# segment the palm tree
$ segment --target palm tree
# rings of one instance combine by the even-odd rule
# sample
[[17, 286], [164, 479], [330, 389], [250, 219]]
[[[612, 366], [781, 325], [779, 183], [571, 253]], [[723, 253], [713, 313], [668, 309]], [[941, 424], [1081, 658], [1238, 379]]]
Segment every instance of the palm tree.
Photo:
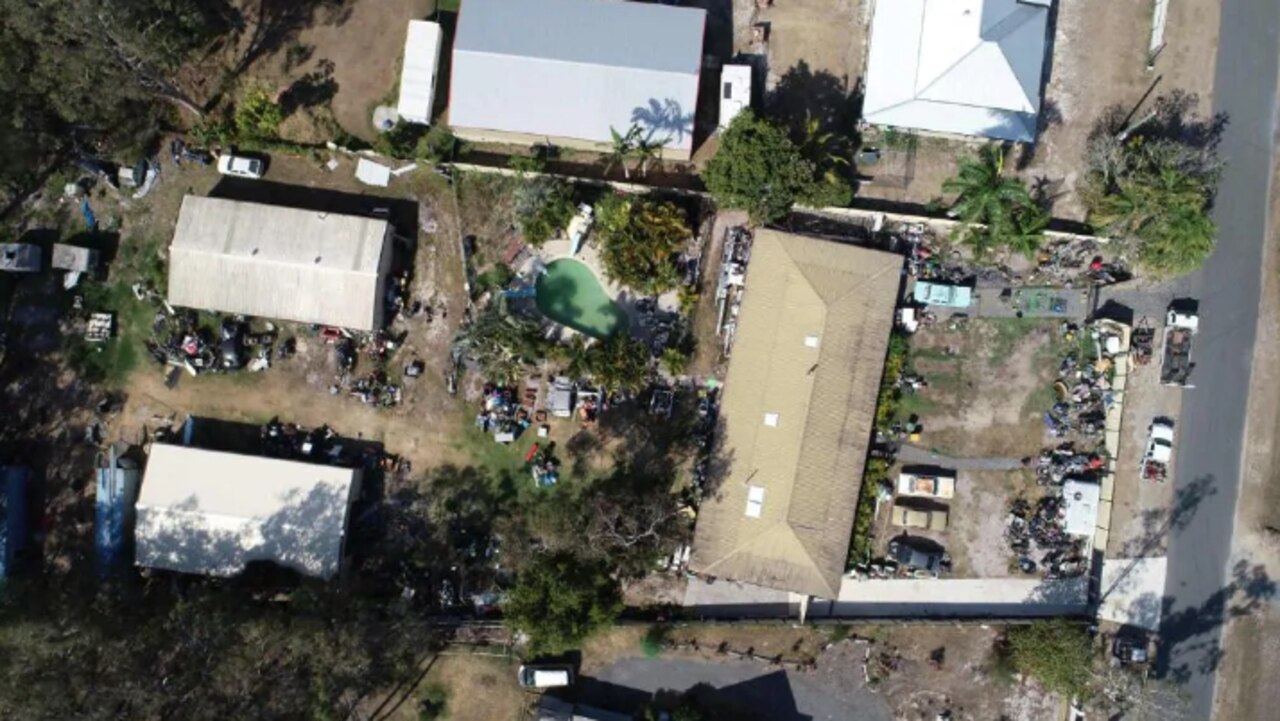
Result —
[[[638, 160], [638, 166], [642, 177], [646, 177], [649, 165], [660, 158], [661, 150], [672, 140], [669, 136], [659, 140], [654, 140], [651, 133], [647, 138], [637, 139], [632, 153]], [[633, 126], [633, 129], [639, 130], [637, 126]]]
[[1050, 221], [1050, 215], [1039, 207], [1031, 206], [1017, 213], [1014, 219], [1014, 228], [1007, 237], [1006, 249], [1010, 252], [1020, 254], [1033, 261], [1044, 239], [1044, 232]]
[[1162, 223], [1170, 215], [1189, 209], [1202, 210], [1206, 202], [1207, 192], [1203, 182], [1189, 174], [1167, 166], [1152, 178], [1138, 176], [1118, 181], [1114, 192], [1104, 195], [1097, 200], [1090, 220], [1095, 224], [1123, 234], [1141, 235], [1146, 227], [1154, 223]]
[[835, 184], [843, 182], [838, 169], [849, 165], [850, 161], [846, 151], [847, 139], [838, 136], [833, 132], [821, 130], [820, 121], [807, 113], [802, 129], [803, 137], [799, 145], [802, 155], [816, 166], [825, 182]]
[[638, 125], [633, 124], [624, 135], [611, 126], [610, 130], [612, 146], [606, 158], [606, 163], [604, 171], [606, 175], [612, 170], [615, 165], [620, 165], [624, 173], [624, 178], [630, 179], [630, 170], [627, 165], [628, 160], [635, 156], [638, 142], [642, 131]]
[[[963, 224], [960, 234], [961, 241], [974, 247], [974, 257], [983, 258], [995, 247], [1008, 247], [1019, 232], [1019, 215], [1037, 207], [1030, 193], [1021, 179], [1003, 176], [1003, 152], [998, 146], [990, 145], [981, 148], [976, 158], [967, 158], [960, 160], [957, 174], [943, 183], [944, 191], [958, 194], [949, 213]], [[1017, 242], [1024, 248], [1027, 242], [1025, 238]]]

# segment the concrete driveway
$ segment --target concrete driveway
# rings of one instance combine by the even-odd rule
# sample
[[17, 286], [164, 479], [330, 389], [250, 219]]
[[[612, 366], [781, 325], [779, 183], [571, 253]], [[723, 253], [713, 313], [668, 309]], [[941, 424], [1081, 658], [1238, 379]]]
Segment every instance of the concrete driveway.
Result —
[[665, 693], [678, 694], [703, 684], [716, 689], [716, 699], [733, 705], [752, 718], [774, 721], [891, 721], [891, 714], [880, 697], [863, 689], [860, 684], [846, 684], [841, 688], [828, 688], [796, 672], [752, 662], [707, 662], [687, 659], [645, 658], [630, 658], [621, 660], [606, 668], [594, 678], [581, 678], [578, 689], [580, 701], [609, 709], [632, 710], [656, 694]]

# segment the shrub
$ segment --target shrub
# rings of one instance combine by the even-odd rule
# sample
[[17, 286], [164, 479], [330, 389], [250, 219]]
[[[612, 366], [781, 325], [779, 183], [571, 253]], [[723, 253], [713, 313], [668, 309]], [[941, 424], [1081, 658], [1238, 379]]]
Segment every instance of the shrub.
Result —
[[234, 119], [235, 128], [239, 135], [246, 138], [270, 138], [275, 136], [284, 116], [280, 105], [271, 98], [265, 86], [259, 84], [251, 87], [245, 92], [244, 96], [237, 104]]
[[1006, 635], [1006, 641], [1000, 652], [1005, 653], [1013, 667], [1020, 672], [1034, 677], [1049, 689], [1070, 696], [1079, 696], [1087, 690], [1092, 676], [1093, 657], [1090, 638], [1084, 626], [1064, 619], [1052, 619], [1010, 628]]
[[516, 191], [514, 197], [515, 215], [522, 234], [527, 242], [535, 246], [539, 246], [566, 229], [576, 210], [573, 200], [573, 190], [569, 183], [557, 178], [542, 176], [525, 181]]

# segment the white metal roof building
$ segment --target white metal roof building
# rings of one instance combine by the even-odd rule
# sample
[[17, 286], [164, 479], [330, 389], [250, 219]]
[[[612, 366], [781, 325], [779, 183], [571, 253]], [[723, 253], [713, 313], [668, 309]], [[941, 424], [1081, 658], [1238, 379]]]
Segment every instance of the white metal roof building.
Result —
[[397, 112], [402, 119], [413, 123], [431, 124], [441, 41], [441, 28], [437, 23], [418, 20], [409, 20], [401, 72]]
[[156, 443], [152, 446], [136, 508], [136, 564], [144, 567], [222, 577], [238, 574], [252, 561], [269, 561], [311, 576], [329, 578], [339, 573], [350, 505], [359, 491], [360, 470]]
[[623, 134], [636, 123], [657, 140], [667, 139], [663, 155], [686, 158], [691, 154], [702, 54], [705, 10], [612, 0], [467, 0], [460, 11], [454, 44], [450, 87], [449, 124], [460, 137], [479, 141], [530, 144], [543, 142], [591, 150], [606, 149], [611, 143], [610, 127]]
[[752, 69], [751, 65], [725, 64], [721, 70], [721, 82], [720, 107], [718, 121], [718, 127], [722, 129], [727, 128], [742, 110], [750, 107], [752, 91]]
[[1041, 101], [1040, 89], [1047, 44], [1050, 0], [897, 0], [875, 4], [868, 61], [864, 119], [873, 124], [1034, 143]]
[[189, 195], [183, 201], [169, 253], [168, 302], [176, 306], [367, 330], [381, 327], [384, 314], [385, 279], [391, 260], [391, 225], [385, 220]]
[[1064, 482], [1061, 491], [1063, 501], [1064, 529], [1070, 535], [1092, 537], [1096, 529], [1101, 495], [1101, 486], [1096, 482], [1074, 479], [1069, 479]]

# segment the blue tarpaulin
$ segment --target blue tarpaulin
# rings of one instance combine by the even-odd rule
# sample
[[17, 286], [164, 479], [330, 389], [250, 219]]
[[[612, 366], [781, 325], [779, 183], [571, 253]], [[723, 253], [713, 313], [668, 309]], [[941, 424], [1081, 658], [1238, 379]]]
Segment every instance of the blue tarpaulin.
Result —
[[109, 453], [107, 463], [97, 470], [97, 489], [95, 509], [95, 539], [97, 572], [104, 577], [120, 569], [127, 560], [127, 542], [130, 537], [134, 504], [138, 491], [139, 471], [131, 462], [118, 460], [113, 449]]
[[26, 512], [26, 489], [30, 475], [30, 469], [22, 466], [7, 466], [0, 469], [0, 579], [7, 578], [19, 553], [25, 545], [27, 535]]

